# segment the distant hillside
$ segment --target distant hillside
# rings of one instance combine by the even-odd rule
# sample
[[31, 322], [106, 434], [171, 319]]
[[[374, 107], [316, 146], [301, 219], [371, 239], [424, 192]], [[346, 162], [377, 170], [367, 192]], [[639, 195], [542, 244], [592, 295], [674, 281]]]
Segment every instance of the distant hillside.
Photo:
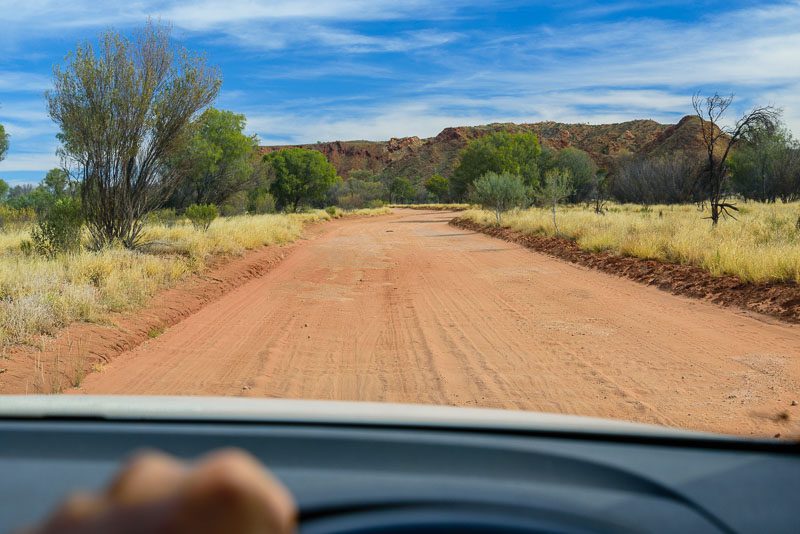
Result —
[[449, 177], [457, 163], [458, 154], [471, 139], [499, 131], [536, 133], [544, 146], [559, 149], [572, 146], [588, 152], [602, 168], [612, 169], [616, 159], [623, 155], [642, 153], [662, 154], [680, 150], [696, 151], [702, 148], [701, 143], [699, 121], [696, 117], [686, 116], [676, 125], [661, 124], [651, 120], [637, 120], [613, 124], [599, 125], [558, 123], [550, 121], [530, 124], [496, 123], [480, 126], [446, 128], [435, 137], [421, 139], [417, 137], [393, 138], [388, 141], [335, 141], [303, 145], [269, 146], [260, 147], [264, 153], [296, 146], [321, 151], [337, 169], [340, 175], [346, 177], [351, 170], [365, 169], [391, 176], [403, 176], [411, 178], [426, 177], [436, 172]]

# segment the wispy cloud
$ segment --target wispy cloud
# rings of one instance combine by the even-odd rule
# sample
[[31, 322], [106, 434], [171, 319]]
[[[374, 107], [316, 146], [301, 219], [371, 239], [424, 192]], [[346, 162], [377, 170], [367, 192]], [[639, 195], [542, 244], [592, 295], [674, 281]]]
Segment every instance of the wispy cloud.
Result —
[[0, 93], [7, 93], [12, 92], [16, 93], [23, 92], [42, 92], [51, 85], [49, 78], [43, 75], [39, 74], [21, 71], [0, 70]]
[[4, 176], [7, 171], [42, 171], [60, 166], [60, 161], [55, 152], [55, 146], [52, 151], [34, 152], [16, 152], [11, 154], [4, 160], [0, 164], [0, 176]]
[[[49, 63], [63, 58], [64, 47], [109, 25], [125, 31], [151, 16], [173, 23], [176, 37], [193, 48], [208, 50], [211, 61], [220, 63], [226, 80], [218, 105], [247, 114], [251, 133], [258, 133], [265, 142], [296, 143], [355, 138], [378, 139], [407, 135], [432, 136], [447, 126], [506, 121], [618, 122], [643, 117], [671, 123], [689, 111], [692, 92], [736, 92], [737, 112], [757, 102], [783, 106], [788, 126], [800, 134], [800, 26], [800, 0], [756, 4], [733, 1], [710, 12], [687, 0], [664, 17], [672, 2], [625, 0], [603, 3], [579, 0], [564, 4], [510, 0], [431, 2], [427, 0], [300, 0], [204, 2], [149, 0], [108, 2], [99, 10], [96, 2], [33, 0], [20, 4], [0, 0], [0, 52], [0, 120], [12, 135], [12, 152], [0, 169], [24, 168], [52, 166], [55, 128], [33, 96], [49, 84]], [[49, 43], [42, 57], [39, 43]], [[26, 70], [26, 61], [39, 67]]]

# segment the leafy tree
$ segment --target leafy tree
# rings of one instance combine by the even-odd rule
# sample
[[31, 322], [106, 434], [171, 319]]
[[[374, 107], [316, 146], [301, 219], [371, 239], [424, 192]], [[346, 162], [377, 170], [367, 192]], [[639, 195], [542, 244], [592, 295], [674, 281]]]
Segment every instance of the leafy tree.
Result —
[[363, 181], [374, 182], [379, 181], [379, 175], [367, 169], [354, 169], [349, 172], [348, 176], [348, 180], [352, 180], [354, 179]]
[[336, 170], [320, 151], [298, 148], [289, 148], [269, 153], [264, 156], [264, 160], [269, 163], [274, 175], [274, 180], [270, 187], [270, 192], [275, 199], [279, 208], [284, 209], [289, 208], [295, 213], [302, 204], [311, 204], [323, 202], [327, 192], [340, 178], [336, 175]]
[[229, 196], [225, 203], [220, 206], [219, 210], [222, 215], [228, 217], [246, 214], [250, 203], [248, 191], [240, 191]]
[[66, 195], [70, 184], [69, 175], [66, 170], [59, 168], [54, 168], [47, 173], [41, 185], [51, 194], [55, 197], [60, 197]]
[[176, 204], [179, 206], [188, 202], [224, 204], [230, 196], [253, 185], [254, 177], [252, 156], [257, 147], [256, 137], [243, 134], [246, 122], [245, 116], [228, 111], [208, 107], [194, 124], [194, 133], [191, 140], [182, 152], [177, 155], [172, 164], [178, 166], [184, 165], [188, 178], [176, 192]]
[[721, 127], [721, 122], [733, 99], [733, 95], [723, 97], [716, 93], [712, 96], [703, 99], [698, 92], [693, 96], [692, 103], [695, 112], [701, 123], [702, 137], [707, 159], [702, 178], [704, 189], [710, 204], [712, 226], [716, 226], [721, 215], [731, 215], [730, 210], [737, 211], [736, 206], [727, 200], [728, 158], [732, 150], [747, 133], [754, 129], [774, 129], [780, 113], [777, 109], [771, 106], [757, 106], [743, 116], [730, 128]]
[[389, 189], [392, 201], [402, 203], [412, 201], [415, 197], [417, 192], [414, 186], [408, 178], [398, 177], [391, 182]]
[[29, 184], [24, 184], [20, 185], [16, 185], [11, 187], [6, 193], [7, 201], [11, 202], [18, 198], [25, 196], [29, 194], [33, 191], [34, 187]]
[[98, 50], [90, 43], [82, 43], [67, 58], [66, 65], [54, 68], [54, 88], [46, 93], [49, 115], [60, 127], [61, 154], [77, 171], [87, 224], [95, 245], [99, 247], [118, 241], [130, 249], [138, 243], [146, 215], [163, 204], [185, 177], [185, 170], [169, 164], [192, 137], [191, 121], [196, 114], [211, 103], [218, 93], [221, 82], [217, 71], [206, 66], [203, 58], [178, 49], [171, 43], [169, 27], [150, 22], [130, 40], [110, 30], [101, 36]]
[[567, 199], [574, 191], [571, 174], [569, 170], [561, 169], [551, 169], [545, 173], [542, 186], [537, 193], [538, 199], [545, 205], [551, 207], [553, 221], [556, 235], [559, 234], [556, 218], [556, 211], [557, 205]]
[[0, 162], [4, 159], [8, 149], [9, 145], [8, 136], [2, 124], [0, 124]]
[[644, 204], [673, 203], [686, 203], [700, 200], [702, 196], [698, 181], [698, 177], [702, 163], [694, 152], [676, 152], [669, 155], [649, 156], [643, 155], [625, 156], [618, 161], [614, 178], [611, 184], [611, 193], [618, 201]]
[[551, 169], [556, 167], [556, 160], [558, 152], [557, 150], [543, 146], [538, 160], [538, 167], [540, 174], [540, 183], [546, 172]]
[[531, 188], [537, 188], [539, 181], [538, 159], [541, 153], [541, 149], [538, 139], [534, 133], [523, 133], [513, 134], [505, 132], [497, 132], [471, 141], [461, 153], [458, 165], [455, 170], [451, 180], [453, 194], [458, 198], [463, 198], [470, 186], [480, 177], [489, 172], [514, 174], [521, 177], [525, 185]]
[[9, 184], [4, 180], [0, 177], [0, 202], [3, 202], [5, 200], [10, 188]]
[[572, 176], [573, 192], [570, 196], [570, 201], [575, 202], [581, 202], [587, 200], [591, 195], [596, 178], [597, 170], [597, 166], [588, 153], [577, 148], [569, 147], [557, 152], [554, 159], [554, 166], [561, 169], [568, 170]]
[[0, 204], [0, 231], [9, 226], [20, 225], [28, 225], [36, 220], [36, 213], [30, 208], [19, 209], [13, 208], [5, 204]]
[[381, 203], [384, 198], [388, 197], [388, 192], [383, 183], [375, 180], [378, 176], [370, 175], [371, 180], [364, 180], [353, 177], [353, 172], [347, 181], [337, 183], [331, 190], [330, 197], [332, 203], [344, 209], [353, 209], [371, 206]]
[[276, 211], [276, 202], [274, 197], [269, 193], [265, 191], [251, 191], [248, 195], [248, 210], [252, 213], [260, 214], [273, 213]]
[[513, 174], [488, 172], [473, 183], [472, 198], [485, 209], [494, 209], [497, 224], [501, 224], [501, 216], [502, 212], [521, 205], [526, 199], [526, 188], [521, 177]]
[[425, 181], [424, 186], [427, 191], [436, 198], [438, 202], [442, 202], [448, 198], [450, 187], [450, 183], [447, 178], [438, 174], [434, 174], [429, 179]]
[[790, 132], [784, 127], [772, 129], [755, 128], [743, 136], [741, 144], [731, 156], [732, 183], [735, 191], [746, 198], [767, 202], [774, 202], [779, 198], [785, 201], [789, 201], [800, 198], [800, 143], [793, 139]]
[[608, 174], [605, 169], [600, 169], [595, 174], [591, 184], [591, 190], [589, 195], [591, 203], [594, 205], [594, 210], [596, 214], [603, 215], [605, 212], [605, 205], [608, 199], [608, 194], [610, 182]]
[[38, 214], [42, 214], [50, 208], [56, 199], [46, 188], [41, 185], [34, 187], [28, 184], [20, 186], [15, 186], [8, 191], [6, 203], [11, 207], [17, 209], [32, 209]]

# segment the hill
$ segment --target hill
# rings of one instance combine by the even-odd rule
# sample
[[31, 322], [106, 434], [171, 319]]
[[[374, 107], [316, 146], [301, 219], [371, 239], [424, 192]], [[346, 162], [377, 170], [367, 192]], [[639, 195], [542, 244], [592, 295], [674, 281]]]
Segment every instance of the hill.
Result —
[[662, 124], [652, 120], [636, 120], [620, 123], [595, 125], [558, 123], [551, 121], [527, 124], [501, 123], [467, 127], [447, 127], [434, 137], [421, 139], [417, 137], [393, 138], [387, 141], [335, 141], [301, 145], [267, 146], [260, 147], [263, 153], [291, 147], [299, 147], [321, 151], [337, 169], [340, 175], [346, 177], [351, 170], [364, 169], [389, 176], [426, 177], [436, 172], [449, 177], [457, 163], [458, 154], [470, 140], [498, 131], [536, 133], [544, 147], [555, 149], [575, 147], [588, 152], [600, 167], [611, 169], [620, 156], [639, 153], [660, 154], [683, 150], [696, 151], [702, 149], [699, 120], [692, 116], [687, 116], [675, 125]]

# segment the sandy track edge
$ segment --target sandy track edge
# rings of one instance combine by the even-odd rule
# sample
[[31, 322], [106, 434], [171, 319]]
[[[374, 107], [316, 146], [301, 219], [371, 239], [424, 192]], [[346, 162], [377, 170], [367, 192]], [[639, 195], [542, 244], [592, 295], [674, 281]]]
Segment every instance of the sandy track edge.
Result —
[[678, 295], [709, 301], [724, 306], [736, 307], [777, 318], [788, 323], [800, 323], [800, 286], [794, 283], [749, 283], [732, 276], [716, 277], [696, 266], [675, 264], [618, 255], [610, 252], [591, 252], [580, 249], [574, 241], [564, 238], [526, 234], [508, 228], [493, 226], [485, 226], [463, 218], [457, 217], [449, 222], [452, 226], [481, 233], [521, 245], [527, 248], [556, 258], [630, 279]]

